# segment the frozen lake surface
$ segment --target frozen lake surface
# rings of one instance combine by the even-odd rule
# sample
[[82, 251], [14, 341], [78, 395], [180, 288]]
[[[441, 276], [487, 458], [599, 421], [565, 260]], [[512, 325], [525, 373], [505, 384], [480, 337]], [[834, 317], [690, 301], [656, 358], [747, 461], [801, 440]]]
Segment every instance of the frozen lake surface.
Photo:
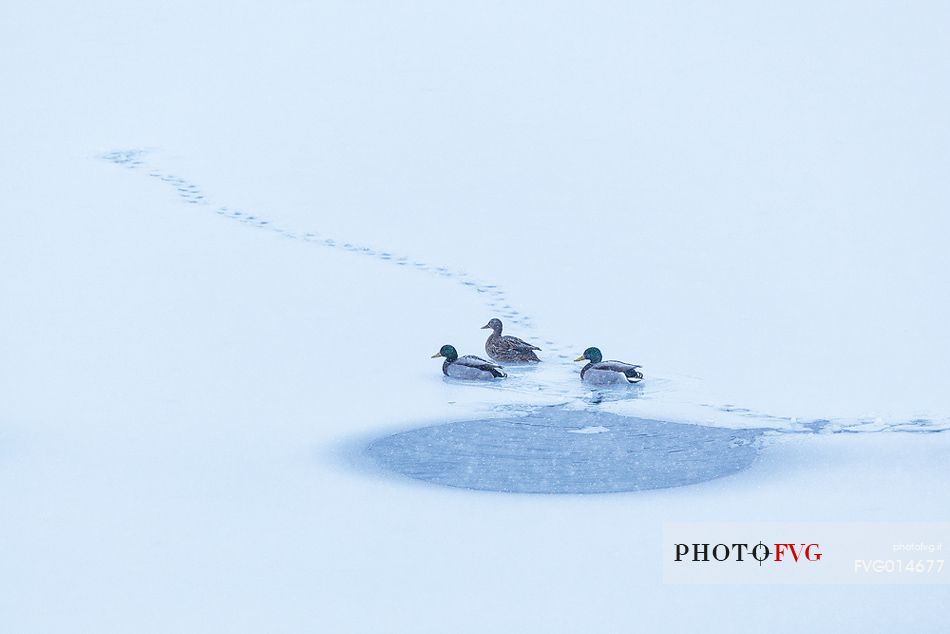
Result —
[[[945, 586], [675, 587], [661, 583], [662, 535], [666, 522], [947, 521], [950, 507], [950, 300], [950, 216], [947, 39], [948, 4], [540, 3], [459, 8], [449, 3], [172, 3], [54, 2], [2, 4], [1, 111], [9, 125], [0, 148], [0, 298], [0, 544], [0, 630], [7, 632], [586, 632], [805, 631], [948, 631]], [[484, 354], [486, 320], [542, 348], [539, 367], [511, 368], [507, 379], [484, 386], [446, 379], [429, 355], [448, 342], [464, 354]], [[588, 346], [646, 369], [645, 383], [624, 391], [593, 391], [579, 380], [576, 357]], [[627, 495], [515, 495], [475, 490], [564, 492], [637, 490]]]
[[595, 412], [547, 407], [526, 416], [463, 421], [425, 427], [391, 435], [372, 442], [365, 450], [379, 466], [413, 478], [452, 487], [518, 493], [588, 494], [633, 491], [683, 486], [729, 475], [748, 467], [757, 455], [754, 443], [760, 432], [674, 423]]

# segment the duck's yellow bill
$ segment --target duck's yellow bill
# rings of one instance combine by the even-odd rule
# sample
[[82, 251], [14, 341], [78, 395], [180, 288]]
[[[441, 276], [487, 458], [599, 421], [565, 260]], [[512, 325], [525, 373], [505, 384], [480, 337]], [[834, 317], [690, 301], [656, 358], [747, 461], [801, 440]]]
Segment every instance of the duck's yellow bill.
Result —
[[429, 358], [437, 358], [442, 356], [441, 352], [438, 352], [434, 354]]
[[582, 355], [577, 358], [573, 360], [576, 362], [578, 362], [586, 360], [584, 356]]

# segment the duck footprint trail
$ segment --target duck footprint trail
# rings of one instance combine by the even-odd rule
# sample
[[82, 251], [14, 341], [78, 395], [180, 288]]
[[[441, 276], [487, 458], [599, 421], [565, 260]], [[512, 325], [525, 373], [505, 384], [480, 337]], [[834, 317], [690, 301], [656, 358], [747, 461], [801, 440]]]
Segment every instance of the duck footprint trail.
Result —
[[848, 434], [894, 432], [919, 433], [937, 433], [950, 431], [950, 418], [934, 418], [918, 416], [901, 418], [865, 417], [803, 418], [770, 414], [730, 404], [720, 405], [701, 403], [702, 407], [753, 420], [776, 433], [791, 434], [813, 433], [818, 434]]
[[[236, 208], [212, 204], [208, 197], [197, 184], [151, 165], [145, 160], [149, 150], [139, 149], [111, 151], [100, 155], [102, 159], [128, 169], [142, 172], [168, 185], [184, 203], [204, 207], [225, 218], [262, 230], [269, 231], [284, 237], [369, 257], [398, 266], [434, 275], [456, 283], [478, 294], [493, 316], [500, 316], [507, 324], [516, 326], [521, 330], [535, 330], [534, 320], [514, 307], [509, 299], [506, 291], [498, 285], [474, 278], [466, 273], [387, 250], [379, 249], [325, 235], [318, 231], [298, 231], [280, 226], [263, 215]], [[568, 365], [571, 358], [567, 348], [558, 344], [551, 338], [535, 337], [544, 347], [544, 351]]]

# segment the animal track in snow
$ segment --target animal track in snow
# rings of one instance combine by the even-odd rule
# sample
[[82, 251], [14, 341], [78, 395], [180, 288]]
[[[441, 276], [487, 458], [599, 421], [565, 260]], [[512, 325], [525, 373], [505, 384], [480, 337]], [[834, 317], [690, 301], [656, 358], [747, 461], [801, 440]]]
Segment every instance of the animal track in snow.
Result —
[[[266, 217], [226, 206], [217, 206], [214, 210], [218, 215], [258, 228], [265, 228], [291, 239], [296, 239], [371, 257], [403, 266], [410, 264], [416, 269], [450, 279], [487, 297], [485, 303], [494, 313], [516, 324], [526, 326], [534, 322], [510, 304], [506, 292], [496, 285], [477, 280], [463, 272], [417, 260], [388, 251], [382, 251], [350, 241], [342, 241], [329, 237], [321, 237], [320, 232], [296, 232], [277, 225]], [[184, 203], [196, 205], [209, 205], [208, 198], [198, 185], [178, 176], [153, 167], [146, 173], [151, 177], [168, 184]], [[112, 151], [102, 154], [101, 158], [120, 166], [133, 170], [145, 167], [146, 150], [133, 149]]]

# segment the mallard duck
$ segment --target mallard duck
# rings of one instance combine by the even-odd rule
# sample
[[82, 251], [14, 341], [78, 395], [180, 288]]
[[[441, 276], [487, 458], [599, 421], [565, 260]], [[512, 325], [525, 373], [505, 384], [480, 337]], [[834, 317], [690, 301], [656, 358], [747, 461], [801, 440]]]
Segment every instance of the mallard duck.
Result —
[[618, 383], [637, 383], [643, 379], [643, 375], [640, 365], [634, 365], [619, 361], [612, 360], [604, 361], [600, 350], [595, 347], [590, 347], [580, 356], [574, 360], [578, 362], [586, 360], [590, 362], [583, 367], [580, 373], [581, 379], [588, 382], [601, 384]]
[[486, 352], [493, 360], [512, 362], [539, 362], [540, 360], [533, 351], [541, 349], [513, 336], [502, 336], [503, 323], [499, 319], [493, 318], [481, 329], [492, 329], [493, 333], [487, 339], [485, 345]]
[[463, 379], [489, 380], [497, 378], [504, 378], [508, 375], [503, 371], [501, 366], [476, 356], [471, 355], [459, 356], [455, 348], [450, 345], [443, 345], [439, 351], [430, 358], [444, 357], [443, 372], [446, 376]]

